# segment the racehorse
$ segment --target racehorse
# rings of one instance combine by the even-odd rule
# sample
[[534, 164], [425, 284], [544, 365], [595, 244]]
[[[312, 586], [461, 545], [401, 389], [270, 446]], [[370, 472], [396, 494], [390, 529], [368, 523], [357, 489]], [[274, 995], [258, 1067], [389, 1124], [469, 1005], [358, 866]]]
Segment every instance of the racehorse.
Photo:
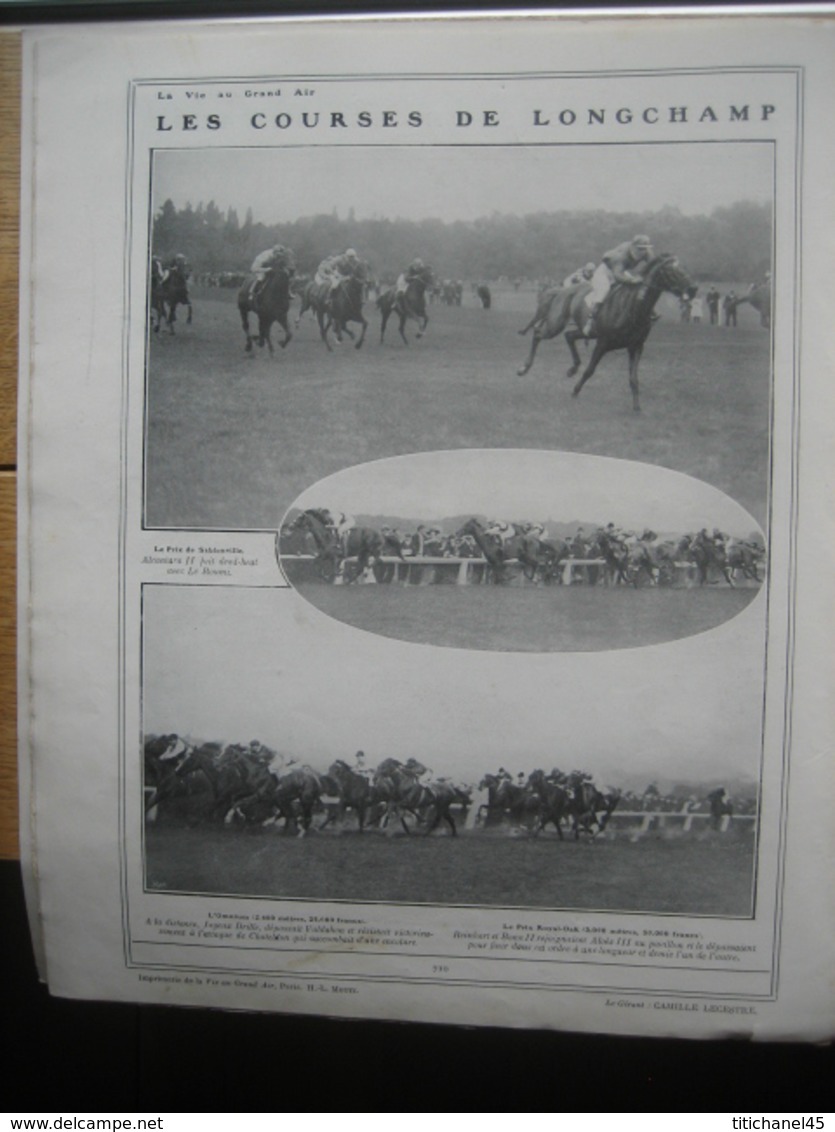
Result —
[[410, 813], [420, 824], [423, 820], [420, 811], [431, 799], [427, 797], [426, 787], [420, 783], [420, 778], [427, 773], [427, 767], [412, 757], [404, 764], [393, 758], [386, 758], [379, 765], [374, 775], [374, 787], [380, 800], [385, 803], [386, 808], [381, 820], [381, 826], [385, 828], [393, 815], [398, 817], [404, 830], [408, 835], [410, 831], [405, 819], [405, 814]]
[[323, 783], [319, 776], [308, 766], [300, 766], [278, 777], [272, 796], [272, 801], [276, 811], [286, 819], [285, 829], [289, 829], [296, 822], [297, 814], [301, 816], [301, 823], [297, 833], [297, 837], [304, 837], [311, 827], [314, 809], [318, 803], [323, 792]]
[[502, 774], [486, 774], [479, 784], [479, 790], [488, 790], [488, 800], [484, 817], [484, 826], [491, 824], [491, 819], [501, 821], [507, 816], [516, 825], [522, 825], [531, 814], [538, 814], [540, 806], [540, 798], [525, 786], [514, 783]]
[[[330, 522], [326, 513], [321, 509], [308, 509], [301, 512], [285, 529], [288, 534], [298, 530], [306, 530], [312, 535], [317, 549], [317, 564], [320, 575], [324, 580], [334, 582], [338, 577], [346, 583], [364, 576], [368, 570], [379, 566], [384, 547], [382, 535], [370, 528], [360, 527], [349, 528], [343, 539]], [[356, 558], [356, 573], [352, 578], [345, 570], [345, 560], [349, 558]]]
[[264, 768], [239, 746], [228, 747], [221, 751], [217, 745], [213, 743], [190, 749], [185, 758], [179, 763], [176, 773], [183, 780], [195, 775], [201, 775], [209, 782], [214, 799], [208, 816], [213, 819], [228, 822], [233, 811], [239, 806], [259, 793], [263, 784]]
[[757, 286], [752, 287], [746, 295], [736, 301], [735, 307], [746, 304], [751, 305], [758, 313], [760, 317], [760, 325], [767, 330], [771, 325], [771, 313], [772, 299], [771, 284], [769, 280]]
[[[245, 351], [250, 357], [254, 356], [253, 345], [254, 340], [261, 349], [266, 344], [271, 355], [275, 354], [271, 338], [271, 330], [273, 323], [278, 322], [284, 332], [284, 339], [279, 343], [282, 349], [288, 344], [292, 337], [287, 320], [291, 299], [289, 274], [284, 268], [273, 268], [268, 274], [263, 284], [253, 297], [253, 284], [248, 280], [239, 290], [237, 302], [243, 328], [246, 338]], [[249, 314], [254, 314], [258, 320], [258, 334], [256, 338], [250, 333]]]
[[433, 282], [432, 270], [425, 266], [410, 279], [404, 292], [397, 294], [394, 288], [389, 287], [381, 293], [377, 299], [376, 304], [382, 315], [380, 341], [382, 345], [388, 320], [393, 313], [399, 317], [399, 332], [404, 344], [408, 345], [408, 340], [405, 334], [405, 326], [408, 319], [413, 319], [418, 325], [415, 338], [421, 338], [428, 324], [428, 315], [426, 307], [426, 292]]
[[145, 812], [152, 821], [157, 815], [159, 804], [172, 794], [179, 792], [179, 782], [176, 771], [188, 752], [189, 746], [174, 733], [147, 739], [144, 745], [144, 776], [143, 785], [145, 796]]
[[529, 356], [517, 372], [521, 377], [530, 370], [540, 342], [564, 333], [574, 361], [567, 375], [574, 376], [582, 363], [576, 348], [577, 341], [588, 338], [595, 340], [592, 356], [572, 391], [572, 396], [577, 398], [583, 386], [594, 373], [601, 359], [612, 350], [627, 349], [629, 359], [629, 379], [634, 411], [640, 412], [638, 369], [644, 345], [652, 327], [654, 308], [662, 293], [667, 291], [679, 296], [693, 297], [698, 289], [672, 254], [663, 254], [650, 261], [640, 285], [614, 284], [595, 314], [592, 332], [588, 335], [584, 332], [590, 315], [586, 299], [592, 288], [586, 286], [560, 289], [555, 294], [546, 318], [535, 326]]
[[353, 334], [346, 325], [350, 322], [358, 322], [361, 326], [361, 332], [354, 344], [356, 349], [360, 349], [363, 344], [368, 325], [362, 311], [363, 304], [366, 294], [368, 267], [363, 261], [358, 261], [350, 276], [342, 278], [338, 285], [330, 292], [327, 301], [327, 317], [325, 321], [319, 316], [321, 335], [330, 352], [332, 349], [327, 334], [328, 327], [332, 328], [337, 341], [341, 343], [343, 332], [353, 339]]
[[743, 577], [758, 582], [762, 580], [759, 571], [759, 564], [764, 556], [764, 550], [758, 546], [741, 541], [732, 540], [726, 547], [726, 561], [732, 577], [738, 572], [742, 573]]
[[649, 545], [642, 539], [628, 541], [626, 545], [627, 565], [627, 575], [633, 587], [637, 588], [642, 578], [646, 577], [651, 585], [657, 585], [660, 577], [660, 571], [654, 559]]
[[307, 311], [312, 310], [320, 325], [321, 333], [327, 314], [327, 308], [330, 291], [330, 286], [326, 283], [318, 283], [312, 278], [299, 284], [298, 291], [300, 298], [300, 307], [295, 320], [295, 326], [297, 330], [303, 316]]
[[685, 535], [679, 541], [678, 550], [682, 556], [693, 562], [696, 567], [699, 585], [703, 586], [709, 583], [711, 568], [720, 573], [732, 588], [735, 585], [726, 553], [711, 540], [702, 538]]
[[605, 561], [605, 579], [607, 584], [616, 584], [620, 581], [628, 585], [631, 581], [628, 552], [624, 544], [618, 539], [603, 529], [599, 529], [595, 534], [589, 551], [593, 555], [599, 554]]
[[[597, 789], [593, 783], [574, 774], [569, 781], [568, 794], [568, 811], [572, 818], [575, 840], [579, 840], [581, 830], [586, 831], [593, 839], [596, 834], [604, 831], [621, 797], [621, 790], [614, 790], [604, 793]], [[593, 826], [597, 827], [595, 832]]]
[[557, 573], [559, 555], [568, 558], [568, 547], [564, 542], [561, 550], [556, 543], [543, 542], [534, 535], [523, 533], [516, 528], [512, 537], [505, 541], [487, 531], [477, 519], [472, 518], [453, 536], [459, 539], [469, 535], [474, 539], [490, 568], [495, 582], [500, 585], [508, 581], [507, 570], [510, 560], [518, 561], [526, 578], [532, 582], [540, 571], [546, 582], [553, 580]]
[[330, 822], [338, 818], [340, 823], [344, 822], [345, 814], [348, 809], [353, 810], [357, 817], [359, 834], [363, 832], [367, 811], [379, 800], [376, 789], [367, 777], [355, 771], [342, 759], [336, 761], [329, 767], [328, 776], [336, 785], [339, 801], [337, 812], [329, 815], [320, 828], [324, 829]]
[[454, 805], [466, 809], [471, 805], [472, 799], [470, 791], [446, 778], [433, 781], [423, 788], [425, 798], [417, 804], [418, 811], [424, 814], [425, 829], [424, 835], [429, 836], [443, 820], [447, 823], [453, 836], [457, 836], [457, 827], [451, 810]]
[[532, 836], [536, 837], [550, 823], [555, 826], [560, 840], [563, 840], [562, 821], [568, 815], [569, 797], [568, 791], [558, 783], [549, 781], [543, 770], [539, 769], [532, 772], [528, 779], [527, 788], [538, 800], [537, 823], [532, 832]]
[[173, 334], [177, 305], [187, 306], [187, 325], [192, 323], [192, 305], [188, 290], [188, 280], [191, 270], [186, 266], [174, 265], [165, 273], [159, 260], [155, 257], [152, 264], [150, 305], [152, 313], [156, 313], [156, 319], [152, 321], [153, 330], [157, 333], [162, 322], [168, 325], [169, 331]]

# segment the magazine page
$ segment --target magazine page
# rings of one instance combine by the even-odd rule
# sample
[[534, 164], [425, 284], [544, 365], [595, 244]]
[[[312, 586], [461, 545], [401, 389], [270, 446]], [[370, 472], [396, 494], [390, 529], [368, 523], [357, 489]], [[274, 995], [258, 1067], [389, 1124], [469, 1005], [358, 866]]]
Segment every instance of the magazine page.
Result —
[[820, 1039], [832, 1034], [831, 705], [831, 274], [831, 14], [667, 16], [558, 15], [246, 22], [43, 29], [25, 33], [31, 198], [24, 199], [30, 266], [21, 405], [26, 406], [26, 743], [49, 985], [59, 995], [371, 1017], [628, 1033]]

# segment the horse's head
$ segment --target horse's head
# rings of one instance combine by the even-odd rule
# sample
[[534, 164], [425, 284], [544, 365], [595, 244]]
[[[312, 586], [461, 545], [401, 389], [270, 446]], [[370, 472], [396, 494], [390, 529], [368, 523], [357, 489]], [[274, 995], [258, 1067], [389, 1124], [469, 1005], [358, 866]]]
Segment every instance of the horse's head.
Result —
[[307, 529], [331, 528], [332, 523], [332, 519], [330, 514], [327, 510], [319, 508], [303, 510], [298, 518], [299, 525]]
[[645, 275], [645, 282], [664, 291], [668, 291], [680, 297], [691, 299], [697, 294], [698, 287], [681, 265], [675, 255], [668, 253], [663, 253], [652, 260], [648, 266]]

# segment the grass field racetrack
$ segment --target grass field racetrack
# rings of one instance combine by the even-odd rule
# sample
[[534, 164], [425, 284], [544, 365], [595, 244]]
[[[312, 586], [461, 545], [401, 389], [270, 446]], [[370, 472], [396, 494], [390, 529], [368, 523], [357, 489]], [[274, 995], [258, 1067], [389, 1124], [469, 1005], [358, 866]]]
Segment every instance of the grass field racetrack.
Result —
[[743, 830], [667, 838], [608, 836], [592, 841], [559, 841], [553, 832], [535, 839], [509, 836], [508, 832], [463, 831], [456, 839], [440, 831], [430, 837], [385, 836], [377, 832], [310, 835], [302, 840], [271, 829], [157, 826], [146, 828], [146, 886], [155, 891], [314, 899], [630, 911], [722, 916], [749, 916], [752, 908], [754, 840], [749, 823]]
[[630, 648], [670, 641], [711, 629], [741, 612], [758, 593], [758, 588], [731, 588], [724, 584], [692, 589], [561, 586], [519, 588], [475, 585], [418, 587], [379, 585], [336, 586], [311, 584], [297, 587], [298, 592], [323, 612], [347, 624], [391, 638], [449, 647], [525, 652], [584, 651]]
[[328, 353], [308, 315], [286, 349], [247, 358], [234, 293], [194, 291], [194, 323], [176, 322], [176, 334], [150, 334], [147, 387], [146, 526], [276, 530], [296, 495], [320, 478], [357, 463], [410, 452], [469, 447], [561, 449], [645, 461], [688, 473], [725, 491], [765, 526], [770, 385], [769, 337], [750, 310], [741, 307], [738, 330], [679, 322], [676, 304], [666, 296], [657, 307], [662, 315], [647, 343], [640, 371], [643, 413], [632, 413], [624, 351], [608, 355], [576, 401], [565, 375], [570, 358], [563, 341], [545, 342], [529, 375], [515, 375], [530, 342], [516, 334], [534, 308], [534, 294], [497, 293], [493, 309], [431, 305], [427, 335], [406, 348], [395, 335], [379, 344], [379, 316], [372, 301], [365, 305], [370, 330], [362, 351], [347, 342]]

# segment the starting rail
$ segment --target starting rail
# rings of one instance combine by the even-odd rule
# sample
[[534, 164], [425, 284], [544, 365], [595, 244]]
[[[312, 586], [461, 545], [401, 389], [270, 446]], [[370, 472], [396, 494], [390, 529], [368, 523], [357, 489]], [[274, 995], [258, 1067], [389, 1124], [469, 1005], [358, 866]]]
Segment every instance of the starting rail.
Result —
[[[389, 582], [400, 582], [405, 585], [428, 585], [433, 579], [429, 569], [456, 571], [455, 583], [459, 585], [486, 582], [489, 564], [484, 558], [476, 557], [441, 556], [404, 556], [384, 555], [376, 560], [385, 565], [395, 567]], [[606, 560], [602, 558], [570, 558], [560, 564], [563, 585], [573, 585], [575, 572], [592, 566], [601, 569], [606, 568]], [[314, 563], [317, 557], [311, 554], [279, 554], [283, 563]], [[695, 576], [697, 568], [693, 562], [677, 561], [672, 564], [687, 579]], [[503, 566], [520, 566], [519, 559], [507, 559]], [[374, 584], [376, 580], [372, 573], [363, 579], [364, 584]], [[355, 555], [341, 560], [350, 563], [358, 561]], [[338, 576], [334, 582], [338, 585], [341, 580]]]

